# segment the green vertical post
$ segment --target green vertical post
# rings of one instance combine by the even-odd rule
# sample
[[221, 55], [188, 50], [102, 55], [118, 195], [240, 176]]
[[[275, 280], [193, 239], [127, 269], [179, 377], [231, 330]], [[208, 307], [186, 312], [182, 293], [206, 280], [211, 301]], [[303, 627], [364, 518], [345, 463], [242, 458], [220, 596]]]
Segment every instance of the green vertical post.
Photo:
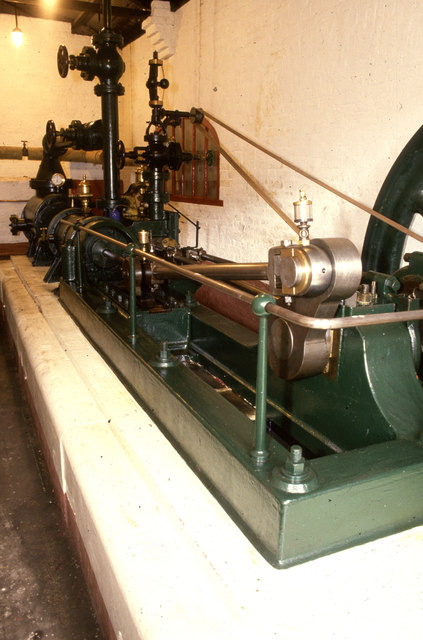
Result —
[[130, 276], [129, 291], [130, 295], [129, 300], [130, 328], [130, 333], [129, 338], [132, 343], [135, 343], [137, 339], [137, 329], [136, 306], [136, 284], [135, 261], [134, 245], [132, 244], [127, 246], [127, 251], [129, 258], [129, 267]]
[[256, 397], [255, 428], [255, 436], [254, 447], [250, 454], [258, 465], [268, 460], [270, 454], [266, 448], [266, 426], [267, 404], [267, 380], [268, 362], [267, 353], [268, 331], [268, 324], [269, 314], [266, 310], [267, 303], [275, 303], [275, 299], [269, 294], [260, 294], [255, 297], [252, 304], [253, 311], [259, 318], [259, 332], [257, 362]]

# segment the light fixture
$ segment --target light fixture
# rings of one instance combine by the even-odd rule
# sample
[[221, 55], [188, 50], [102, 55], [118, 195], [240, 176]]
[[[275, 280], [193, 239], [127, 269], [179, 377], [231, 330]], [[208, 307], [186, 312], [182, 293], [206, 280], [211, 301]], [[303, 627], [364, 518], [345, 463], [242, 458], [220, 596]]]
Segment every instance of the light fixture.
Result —
[[17, 9], [15, 5], [15, 22], [16, 26], [15, 27], [12, 31], [12, 40], [16, 47], [20, 47], [22, 43], [23, 39], [23, 34], [21, 30], [20, 30], [18, 26]]

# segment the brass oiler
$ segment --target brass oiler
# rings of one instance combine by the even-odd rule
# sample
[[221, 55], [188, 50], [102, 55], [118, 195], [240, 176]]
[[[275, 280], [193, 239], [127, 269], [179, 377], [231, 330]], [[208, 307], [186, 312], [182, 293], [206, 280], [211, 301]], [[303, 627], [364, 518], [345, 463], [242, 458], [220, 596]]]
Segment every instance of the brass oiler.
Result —
[[86, 215], [90, 213], [90, 202], [93, 195], [91, 189], [91, 184], [86, 180], [86, 176], [84, 175], [82, 180], [79, 182], [77, 190], [79, 199], [81, 200], [83, 213]]
[[307, 245], [310, 243], [309, 236], [309, 230], [310, 224], [313, 220], [312, 213], [312, 201], [307, 198], [305, 191], [301, 189], [299, 192], [299, 200], [293, 203], [294, 207], [294, 220], [298, 227], [299, 239], [302, 245]]

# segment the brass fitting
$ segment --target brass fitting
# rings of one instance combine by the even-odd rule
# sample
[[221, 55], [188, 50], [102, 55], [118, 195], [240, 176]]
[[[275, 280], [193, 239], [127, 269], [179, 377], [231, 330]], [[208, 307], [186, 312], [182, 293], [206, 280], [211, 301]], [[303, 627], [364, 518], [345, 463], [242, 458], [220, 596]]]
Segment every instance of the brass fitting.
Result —
[[82, 204], [82, 209], [85, 215], [90, 212], [90, 202], [93, 195], [91, 189], [91, 184], [86, 180], [86, 176], [84, 175], [82, 180], [78, 184], [77, 192]]
[[318, 295], [327, 289], [331, 281], [332, 275], [332, 268], [330, 259], [321, 248], [313, 244], [298, 244], [294, 245], [271, 248], [269, 252], [269, 263], [268, 272], [271, 295], [302, 296]]
[[310, 224], [313, 220], [312, 213], [312, 201], [308, 200], [304, 190], [299, 190], [299, 200], [293, 203], [294, 207], [294, 220], [299, 229], [299, 240], [302, 245], [307, 245], [310, 243], [309, 236], [309, 230]]

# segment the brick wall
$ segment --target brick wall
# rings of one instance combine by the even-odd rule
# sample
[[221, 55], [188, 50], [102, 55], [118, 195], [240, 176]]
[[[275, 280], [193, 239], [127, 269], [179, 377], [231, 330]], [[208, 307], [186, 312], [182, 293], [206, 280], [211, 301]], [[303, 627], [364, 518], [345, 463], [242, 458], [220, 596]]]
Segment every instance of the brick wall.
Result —
[[[19, 16], [19, 25], [25, 38], [22, 45], [18, 50], [11, 41], [11, 32], [15, 24], [14, 16], [1, 14], [0, 19], [0, 43], [2, 54], [0, 58], [0, 83], [3, 89], [0, 95], [1, 118], [0, 123], [0, 145], [11, 146], [21, 146], [21, 140], [28, 140], [28, 147], [40, 147], [45, 130], [47, 120], [53, 119], [57, 127], [66, 126], [74, 119], [86, 122], [100, 118], [100, 99], [93, 94], [94, 83], [84, 82], [78, 73], [70, 73], [65, 80], [59, 77], [56, 63], [57, 51], [59, 44], [66, 44], [70, 53], [79, 54], [83, 47], [90, 44], [90, 38], [70, 34], [70, 24], [51, 21], [29, 19]], [[11, 214], [20, 215], [25, 203], [34, 193], [28, 186], [29, 178], [35, 177], [38, 170], [39, 162], [26, 160], [0, 160], [0, 244], [21, 243], [26, 239], [21, 235], [14, 237], [9, 233], [9, 218]], [[102, 178], [101, 167], [95, 166], [63, 163], [64, 168], [69, 178], [81, 179], [84, 173], [93, 178]]]
[[[267, 0], [259, 5], [251, 0], [192, 0], [175, 13], [176, 53], [165, 62], [165, 74], [172, 84], [165, 94], [165, 106], [187, 110], [193, 105], [202, 107], [237, 129], [341, 190], [371, 206], [394, 159], [422, 123], [420, 92], [420, 71], [423, 53], [419, 31], [421, 4], [416, 0], [318, 0]], [[223, 208], [184, 205], [182, 210], [201, 222], [200, 242], [210, 251], [235, 260], [265, 260], [269, 246], [293, 234], [222, 159], [221, 194], [225, 204]], [[298, 189], [304, 187], [314, 204], [315, 221], [312, 235], [347, 235], [360, 247], [369, 217], [325, 192], [216, 127], [222, 142], [248, 171], [257, 178], [285, 211], [292, 213], [292, 202], [298, 198]], [[148, 112], [148, 95], [145, 86], [153, 46], [145, 36], [124, 50], [125, 61], [131, 63], [132, 101], [125, 104], [126, 126], [131, 132], [133, 143], [142, 143]], [[189, 225], [182, 224], [182, 240], [189, 243], [194, 239]]]
[[[240, 131], [368, 205], [372, 205], [392, 162], [421, 124], [420, 71], [423, 54], [419, 31], [421, 9], [418, 0], [355, 0], [321, 0], [317, 2], [290, 0], [267, 0], [259, 6], [251, 0], [191, 0], [175, 13], [175, 55], [165, 61], [165, 73], [172, 84], [165, 94], [165, 107], [184, 109], [199, 105]], [[63, 81], [56, 71], [57, 46], [64, 42], [71, 53], [78, 53], [90, 38], [72, 35], [68, 24], [19, 18], [25, 40], [19, 51], [9, 41], [15, 17], [0, 15], [2, 105], [0, 136], [1, 145], [19, 145], [23, 138], [32, 146], [40, 146], [47, 119], [53, 118], [59, 127], [76, 118], [86, 122], [100, 117], [100, 102], [93, 92], [93, 83], [84, 82], [75, 71]], [[293, 234], [228, 165], [221, 160], [221, 192], [224, 208], [184, 204], [182, 211], [201, 222], [200, 242], [210, 251], [234, 260], [265, 260], [268, 247]], [[280, 206], [289, 214], [302, 186], [314, 203], [315, 220], [312, 235], [346, 235], [361, 247], [368, 217], [264, 156], [217, 126], [220, 139], [238, 161], [261, 183]], [[127, 93], [120, 100], [120, 131], [127, 148], [142, 144], [149, 113], [146, 83], [153, 46], [145, 35], [122, 51], [128, 69], [122, 79]], [[0, 178], [9, 180], [12, 196], [24, 187], [12, 187], [15, 180], [35, 176], [39, 163], [0, 160]], [[12, 241], [7, 229], [9, 214], [21, 209], [21, 203], [0, 203], [0, 243]], [[101, 167], [74, 165], [66, 168], [72, 177], [101, 178]], [[182, 243], [193, 243], [193, 232], [190, 226], [181, 222]], [[3, 183], [2, 194], [9, 189]]]

